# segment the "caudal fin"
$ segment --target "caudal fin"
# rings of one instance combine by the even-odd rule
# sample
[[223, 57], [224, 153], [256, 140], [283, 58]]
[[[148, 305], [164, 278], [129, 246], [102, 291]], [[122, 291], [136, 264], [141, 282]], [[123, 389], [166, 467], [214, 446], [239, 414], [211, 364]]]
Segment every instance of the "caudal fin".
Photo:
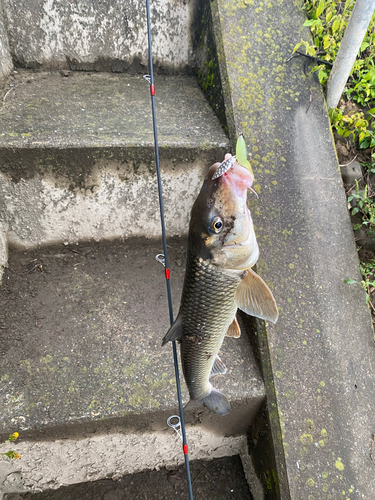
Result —
[[213, 387], [211, 393], [207, 397], [202, 400], [203, 404], [209, 408], [212, 411], [220, 415], [225, 415], [230, 412], [231, 408], [230, 404], [227, 398], [223, 393]]
[[191, 400], [185, 407], [185, 409], [192, 409], [195, 407], [202, 405], [206, 406], [208, 409], [222, 416], [226, 415], [230, 412], [231, 408], [230, 404], [226, 396], [218, 390], [212, 387], [210, 394], [201, 400]]

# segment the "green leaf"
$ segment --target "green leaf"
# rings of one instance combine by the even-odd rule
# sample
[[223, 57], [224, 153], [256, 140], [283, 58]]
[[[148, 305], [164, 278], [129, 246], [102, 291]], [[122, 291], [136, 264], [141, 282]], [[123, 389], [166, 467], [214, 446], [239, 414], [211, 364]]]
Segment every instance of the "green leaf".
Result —
[[368, 42], [364, 41], [363, 41], [361, 45], [360, 50], [361, 52], [365, 50], [366, 48], [370, 46], [370, 44]]
[[323, 38], [323, 47], [325, 51], [331, 44], [331, 43], [329, 35], [325, 35]]
[[355, 284], [359, 283], [355, 280], [351, 279], [345, 279], [344, 281], [343, 279], [344, 283], [351, 284]]
[[328, 79], [328, 75], [324, 70], [320, 70], [318, 74], [318, 77], [321, 84], [322, 84]]
[[320, 0], [315, 14], [316, 18], [317, 18], [321, 15], [324, 10], [325, 6], [325, 4], [324, 0]]
[[335, 33], [338, 29], [340, 25], [340, 19], [336, 18], [332, 25], [332, 32]]
[[237, 162], [241, 165], [246, 168], [254, 175], [251, 167], [250, 163], [247, 158], [247, 153], [246, 144], [243, 136], [242, 134], [238, 137], [236, 145], [236, 154]]
[[321, 20], [319, 19], [309, 19], [311, 20], [306, 20], [302, 26], [313, 27], [321, 25]]
[[353, 216], [357, 213], [359, 212], [359, 208], [358, 207], [354, 207], [352, 210], [352, 214]]

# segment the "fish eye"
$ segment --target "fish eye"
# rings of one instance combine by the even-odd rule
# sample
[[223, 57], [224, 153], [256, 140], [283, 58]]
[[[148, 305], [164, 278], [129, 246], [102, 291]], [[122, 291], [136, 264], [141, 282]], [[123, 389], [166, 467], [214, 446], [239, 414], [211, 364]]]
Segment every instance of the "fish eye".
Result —
[[211, 230], [212, 232], [217, 234], [221, 232], [223, 228], [223, 222], [221, 218], [219, 217], [214, 217], [211, 223]]

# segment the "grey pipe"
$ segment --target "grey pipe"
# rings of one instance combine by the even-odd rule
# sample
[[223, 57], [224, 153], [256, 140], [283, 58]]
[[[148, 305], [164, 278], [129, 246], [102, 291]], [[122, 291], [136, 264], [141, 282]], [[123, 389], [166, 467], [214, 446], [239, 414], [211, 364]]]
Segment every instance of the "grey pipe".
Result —
[[328, 109], [335, 108], [338, 104], [346, 83], [351, 71], [375, 9], [375, 0], [357, 0], [355, 5], [343, 38], [327, 84], [327, 103]]

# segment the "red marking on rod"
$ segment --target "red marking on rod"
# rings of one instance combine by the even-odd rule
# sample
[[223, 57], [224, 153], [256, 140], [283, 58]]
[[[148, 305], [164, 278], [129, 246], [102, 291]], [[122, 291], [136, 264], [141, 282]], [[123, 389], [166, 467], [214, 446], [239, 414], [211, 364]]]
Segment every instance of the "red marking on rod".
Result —
[[170, 271], [167, 267], [165, 270], [165, 275], [167, 280], [171, 279], [170, 278]]
[[155, 88], [154, 84], [151, 84], [150, 87], [150, 92], [153, 97], [155, 94]]
[[186, 444], [187, 445], [183, 445], [183, 451], [186, 456], [188, 453], [188, 445]]

